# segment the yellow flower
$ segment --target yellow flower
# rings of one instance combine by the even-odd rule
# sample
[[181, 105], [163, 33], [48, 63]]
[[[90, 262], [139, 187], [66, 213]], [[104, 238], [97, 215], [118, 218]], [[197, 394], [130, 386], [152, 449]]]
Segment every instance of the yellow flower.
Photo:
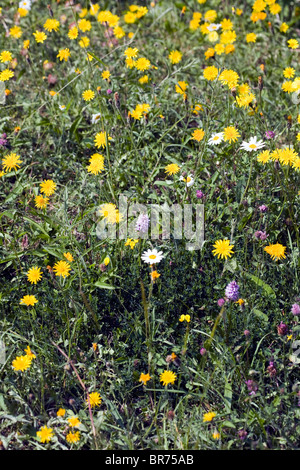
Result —
[[285, 78], [293, 78], [295, 74], [295, 69], [291, 67], [288, 67], [284, 69], [283, 74]]
[[0, 82], [8, 81], [8, 80], [14, 76], [14, 72], [8, 69], [3, 70], [0, 74]]
[[71, 55], [69, 49], [67, 48], [63, 49], [60, 49], [59, 52], [56, 57], [57, 57], [61, 60], [60, 61], [66, 60], [64, 61], [68, 61], [68, 59], [70, 56]]
[[[105, 148], [106, 146], [106, 132], [99, 132], [101, 133], [97, 133], [94, 140], [95, 144], [95, 147], [99, 148], [101, 147]], [[113, 140], [112, 139], [108, 134], [107, 138], [107, 142], [109, 140]]]
[[206, 67], [203, 72], [203, 75], [205, 79], [211, 81], [215, 80], [218, 75], [218, 69], [214, 66], [209, 66], [211, 67]]
[[270, 151], [268, 150], [266, 150], [262, 152], [257, 156], [257, 161], [262, 163], [265, 164], [270, 160]]
[[65, 261], [60, 261], [54, 264], [53, 271], [54, 271], [56, 276], [61, 276], [64, 278], [70, 275], [70, 272], [69, 272], [71, 269], [70, 264]]
[[124, 16], [124, 20], [127, 24], [131, 24], [135, 22], [137, 18], [137, 16], [132, 12], [127, 12]]
[[187, 321], [189, 324], [190, 320], [190, 315], [186, 315], [182, 314], [179, 319], [180, 322]]
[[41, 427], [40, 431], [37, 432], [37, 436], [40, 440], [42, 443], [46, 443], [50, 442], [54, 435], [53, 430], [52, 428], [48, 428], [47, 426], [42, 426], [44, 427]]
[[217, 18], [217, 12], [214, 10], [209, 10], [205, 13], [204, 17], [205, 21], [212, 22]]
[[164, 371], [164, 372], [160, 374], [160, 382], [164, 383], [163, 384], [163, 386], [167, 386], [169, 384], [174, 384], [177, 377], [175, 373], [171, 371], [167, 370]]
[[236, 128], [232, 126], [231, 126], [224, 128], [224, 141], [229, 141], [231, 144], [232, 140], [235, 143], [240, 136], [240, 135]]
[[212, 251], [212, 252], [214, 256], [218, 255], [218, 259], [223, 259], [223, 258], [227, 259], [227, 257], [231, 257], [233, 253], [234, 253], [232, 249], [234, 245], [230, 245], [230, 241], [225, 239], [226, 240], [217, 240], [213, 246], [216, 249]]
[[85, 19], [82, 19], [78, 21], [78, 27], [81, 31], [86, 32], [86, 31], [90, 31], [92, 27], [92, 25], [90, 21]]
[[108, 80], [110, 76], [110, 72], [107, 70], [106, 70], [102, 72], [102, 78], [106, 80]]
[[182, 58], [182, 53], [180, 51], [176, 50], [174, 52], [174, 50], [170, 52], [169, 57], [170, 60], [172, 64], [176, 64], [180, 62]]
[[9, 30], [10, 36], [11, 36], [17, 39], [21, 37], [23, 33], [22, 34], [22, 29], [18, 26], [14, 26]]
[[104, 203], [100, 208], [99, 215], [103, 217], [108, 223], [112, 224], [119, 223], [122, 218], [123, 218], [122, 214], [120, 214], [118, 209], [117, 209], [115, 204], [111, 203]]
[[68, 35], [69, 39], [73, 40], [77, 38], [78, 36], [78, 31], [77, 27], [73, 26], [75, 27], [70, 28]]
[[67, 252], [68, 253], [63, 253], [64, 257], [70, 262], [73, 262], [74, 260], [74, 259], [71, 253]]
[[265, 251], [271, 256], [272, 260], [276, 260], [276, 261], [283, 258], [286, 258], [285, 251], [286, 249], [287, 248], [282, 245], [278, 243], [276, 244], [272, 244], [264, 248]]
[[30, 356], [27, 355], [15, 357], [17, 358], [12, 361], [12, 367], [17, 371], [24, 371], [28, 369], [31, 365], [32, 360], [31, 360]]
[[297, 40], [295, 39], [291, 39], [286, 43], [288, 43], [288, 47], [292, 49], [297, 49], [299, 46], [299, 44]]
[[20, 304], [28, 306], [34, 306], [38, 301], [35, 297], [34, 295], [26, 295], [21, 299]]
[[29, 345], [28, 345], [26, 349], [24, 349], [24, 350], [26, 354], [31, 360], [36, 358], [35, 354], [33, 353], [32, 352]]
[[215, 51], [213, 47], [209, 48], [205, 51], [205, 55], [204, 53], [206, 59], [210, 59], [209, 58], [214, 56], [215, 55]]
[[96, 153], [92, 155], [89, 161], [90, 161], [90, 163], [87, 167], [88, 172], [89, 172], [96, 175], [104, 170], [104, 157], [100, 154]]
[[230, 19], [226, 19], [226, 18], [222, 20], [220, 24], [221, 24], [221, 27], [223, 31], [228, 30], [234, 29], [233, 28], [233, 24]]
[[205, 133], [206, 132], [202, 130], [204, 129], [196, 129], [192, 134], [192, 139], [198, 141], [196, 142], [200, 142], [204, 137]]
[[11, 52], [5, 50], [1, 52], [0, 57], [0, 62], [4, 63], [9, 62], [13, 61], [12, 60], [12, 56]]
[[205, 413], [203, 416], [203, 422], [209, 422], [213, 420], [213, 419], [216, 415], [216, 413], [214, 412], [207, 412], [209, 413]]
[[289, 29], [289, 25], [288, 27], [287, 22], [286, 24], [285, 22], [281, 24], [279, 29], [281, 33], [282, 32], [284, 33]]
[[222, 44], [216, 44], [215, 49], [216, 54], [219, 55], [223, 54], [225, 51], [225, 46]]
[[294, 91], [293, 88], [293, 82], [291, 81], [285, 81], [282, 85], [282, 87], [281, 87], [284, 92], [291, 93]]
[[105, 257], [104, 262], [105, 265], [107, 266], [110, 262], [110, 258], [109, 257]]
[[139, 380], [139, 382], [142, 382], [144, 386], [145, 385], [146, 385], [149, 380], [151, 380], [151, 378], [148, 372], [147, 374], [141, 373]]
[[44, 197], [41, 195], [37, 195], [35, 198], [35, 207], [37, 207], [39, 209], [45, 209], [48, 203], [49, 203], [49, 199], [48, 197]]
[[20, 160], [20, 156], [15, 154], [16, 153], [12, 153], [7, 155], [2, 159], [2, 164], [5, 171], [11, 171], [12, 169], [17, 170], [20, 166], [19, 164], [23, 162]]
[[152, 270], [154, 271], [151, 271], [150, 276], [151, 276], [151, 280], [155, 283], [156, 279], [157, 279], [161, 276], [160, 275], [156, 270]]
[[239, 81], [239, 76], [235, 71], [231, 70], [224, 70], [220, 75], [218, 79], [218, 80], [222, 82], [223, 85], [227, 85], [229, 89], [232, 89], [237, 87], [238, 79]]
[[74, 432], [74, 433], [70, 431], [67, 435], [66, 438], [67, 442], [71, 444], [76, 443], [80, 440], [80, 432], [78, 431]]
[[136, 58], [138, 54], [138, 51], [140, 51], [136, 48], [132, 48], [130, 47], [125, 50], [124, 54], [126, 57], [127, 58]]
[[89, 89], [90, 90], [85, 90], [82, 94], [82, 96], [85, 101], [89, 101], [93, 99], [95, 96], [95, 92]]
[[30, 45], [30, 40], [24, 40], [23, 43], [23, 47], [24, 49], [28, 49]]
[[246, 35], [246, 39], [247, 43], [255, 43], [256, 41], [256, 39], [257, 37], [255, 33], [250, 33]]
[[279, 14], [281, 10], [281, 6], [278, 4], [274, 3], [274, 4], [269, 6], [270, 13], [274, 15]]
[[174, 164], [168, 164], [165, 168], [165, 172], [169, 175], [173, 175], [179, 172], [180, 168], [178, 165], [173, 163]]
[[42, 272], [40, 268], [35, 266], [35, 267], [29, 269], [29, 270], [27, 273], [27, 278], [29, 282], [33, 284], [37, 284], [37, 282], [41, 280], [42, 276]]
[[52, 32], [53, 30], [57, 32], [59, 30], [60, 22], [57, 20], [53, 18], [48, 18], [44, 24], [44, 29], [49, 32]]
[[216, 431], [212, 434], [213, 439], [219, 439], [220, 437], [220, 433]]
[[73, 416], [69, 418], [68, 417], [68, 422], [70, 427], [79, 427], [79, 426], [81, 423], [77, 416]]
[[47, 35], [43, 32], [38, 30], [34, 33], [33, 34], [37, 43], [42, 43], [47, 39]]
[[143, 57], [138, 59], [137, 60], [134, 65], [137, 69], [141, 71], [148, 70], [150, 68], [151, 64], [149, 60]]
[[149, 79], [148, 75], [146, 75], [142, 76], [139, 80], [140, 85], [141, 84], [145, 84], [149, 82]]
[[[99, 393], [97, 392], [92, 392], [94, 393], [90, 393], [89, 396], [90, 404], [91, 408], [98, 406], [101, 404], [102, 399]], [[88, 399], [86, 399], [87, 404], [88, 403]]]
[[90, 43], [90, 39], [88, 37], [84, 36], [84, 38], [83, 36], [79, 42], [80, 47], [85, 48], [87, 48], [88, 47]]
[[57, 410], [57, 415], [58, 417], [62, 417], [65, 416], [66, 410], [62, 408], [59, 408], [58, 412]]
[[233, 44], [236, 40], [236, 35], [235, 31], [233, 31], [229, 30], [231, 31], [226, 31], [221, 34], [220, 41], [221, 43], [226, 45]]
[[126, 33], [125, 32], [120, 26], [116, 26], [116, 28], [115, 26], [113, 30], [114, 36], [118, 39], [120, 39], [125, 36]]
[[44, 180], [40, 185], [40, 191], [46, 195], [46, 196], [50, 196], [53, 194], [54, 194], [56, 187], [56, 183], [52, 180]]

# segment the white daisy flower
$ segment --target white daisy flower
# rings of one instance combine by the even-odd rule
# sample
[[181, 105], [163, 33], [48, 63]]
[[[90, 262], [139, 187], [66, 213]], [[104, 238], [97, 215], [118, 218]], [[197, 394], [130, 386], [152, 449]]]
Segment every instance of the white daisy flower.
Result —
[[63, 111], [65, 111], [66, 107], [65, 105], [59, 105], [59, 109]]
[[250, 138], [249, 142], [248, 142], [243, 141], [240, 148], [245, 150], [249, 152], [258, 150], [259, 149], [265, 146], [264, 142], [261, 140], [258, 141], [256, 136]]
[[164, 256], [162, 252], [161, 251], [157, 251], [157, 249], [152, 249], [154, 250], [148, 249], [147, 251], [143, 253], [141, 257], [143, 261], [152, 265], [153, 264], [158, 263], [162, 260]]
[[92, 117], [92, 124], [94, 124], [98, 122], [101, 117], [101, 114], [99, 113], [95, 114], [93, 114]]
[[211, 32], [216, 31], [221, 27], [221, 24], [215, 24], [214, 23], [210, 24], [208, 27], [207, 25], [207, 30]]
[[19, 2], [19, 8], [22, 8], [27, 10], [28, 12], [31, 8], [31, 0], [23, 0]]
[[194, 183], [194, 177], [193, 179], [192, 175], [188, 175], [187, 177], [180, 176], [180, 180], [185, 182], [187, 187], [189, 187], [193, 185]]
[[208, 141], [208, 145], [214, 145], [218, 144], [224, 140], [224, 133], [222, 132], [214, 134], [213, 134], [209, 140]]

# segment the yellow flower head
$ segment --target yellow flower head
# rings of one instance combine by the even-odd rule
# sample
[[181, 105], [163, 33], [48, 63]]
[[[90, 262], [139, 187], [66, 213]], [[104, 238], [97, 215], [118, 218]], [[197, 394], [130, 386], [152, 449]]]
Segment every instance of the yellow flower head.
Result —
[[52, 180], [44, 180], [40, 185], [40, 191], [46, 195], [46, 196], [50, 196], [53, 194], [54, 194], [56, 187], [56, 183]]
[[173, 175], [179, 172], [180, 168], [178, 165], [173, 163], [174, 164], [168, 164], [165, 168], [165, 172], [169, 175]]
[[37, 282], [41, 280], [42, 276], [42, 272], [40, 268], [38, 267], [33, 267], [32, 269], [31, 267], [27, 273], [27, 277], [28, 281], [32, 283], [37, 284]]
[[164, 371], [164, 372], [160, 374], [160, 382], [164, 383], [163, 384], [163, 386], [167, 386], [169, 384], [174, 384], [177, 377], [175, 373], [171, 371], [167, 370]]
[[[106, 132], [101, 132], [96, 134], [94, 142], [95, 142], [95, 147], [99, 148], [101, 147], [105, 148], [106, 146]], [[108, 140], [112, 140], [112, 139], [108, 134], [107, 139]]]
[[95, 96], [95, 92], [89, 89], [90, 90], [85, 90], [82, 94], [83, 99], [86, 101], [91, 101]]
[[146, 385], [149, 380], [151, 380], [151, 378], [149, 374], [147, 373], [148, 374], [141, 373], [139, 380], [139, 382], [142, 382], [144, 386], [145, 385]]
[[66, 436], [66, 441], [71, 444], [77, 443], [80, 439], [80, 433], [79, 431], [73, 432], [70, 431]]
[[203, 129], [196, 129], [192, 134], [192, 139], [197, 141], [198, 142], [199, 142], [204, 138], [205, 132]]
[[216, 415], [216, 413], [214, 412], [207, 412], [209, 413], [205, 413], [203, 416], [203, 422], [208, 422], [212, 421], [212, 420]]
[[22, 163], [21, 159], [20, 161], [20, 156], [15, 154], [16, 153], [12, 153], [7, 155], [2, 159], [2, 164], [5, 171], [10, 171], [13, 169], [15, 170], [20, 167], [20, 163]]
[[276, 260], [276, 261], [283, 258], [286, 258], [285, 251], [286, 249], [287, 248], [282, 245], [278, 243], [276, 244], [272, 244], [264, 248], [265, 251], [271, 256], [272, 260]]
[[69, 49], [67, 48], [63, 49], [60, 49], [58, 55], [57, 53], [57, 57], [61, 60], [60, 61], [66, 60], [64, 61], [68, 61], [68, 59], [70, 56], [71, 55]]
[[53, 267], [53, 271], [54, 271], [56, 276], [61, 276], [64, 278], [70, 275], [70, 272], [71, 268], [69, 263], [65, 261], [60, 261], [56, 263], [55, 264]]
[[218, 259], [223, 258], [227, 259], [227, 257], [231, 257], [233, 253], [234, 253], [232, 249], [234, 245], [230, 245], [230, 241], [225, 239], [226, 240], [217, 240], [213, 246], [216, 249], [211, 252], [215, 255], [214, 256], [218, 255]]
[[46, 443], [50, 442], [54, 435], [53, 430], [52, 428], [48, 428], [47, 426], [42, 426], [44, 427], [41, 427], [40, 431], [37, 432], [37, 436], [40, 440], [42, 443]]
[[14, 370], [23, 372], [24, 371], [28, 369], [31, 365], [32, 359], [26, 354], [27, 355], [16, 357], [17, 358], [12, 361], [12, 366]]
[[20, 304], [28, 306], [34, 306], [38, 301], [35, 297], [34, 295], [26, 295], [21, 299]]
[[177, 50], [172, 50], [169, 55], [169, 59], [172, 64], [176, 64], [180, 62], [182, 58], [182, 54], [181, 52]]
[[91, 408], [98, 406], [101, 404], [102, 399], [99, 393], [98, 392], [94, 392], [89, 394], [89, 401], [87, 397], [86, 402], [87, 404], [90, 401], [90, 404]]

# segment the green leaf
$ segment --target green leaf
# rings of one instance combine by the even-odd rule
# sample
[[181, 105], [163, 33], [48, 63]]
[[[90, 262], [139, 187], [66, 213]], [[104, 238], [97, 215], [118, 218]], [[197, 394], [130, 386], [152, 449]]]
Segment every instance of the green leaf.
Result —
[[96, 281], [98, 282], [94, 283], [94, 286], [101, 288], [108, 289], [112, 290], [116, 288], [115, 287], [111, 285], [104, 283], [106, 282]]
[[257, 316], [263, 320], [263, 321], [268, 322], [268, 320], [269, 320], [267, 315], [261, 311], [255, 308], [253, 308], [252, 312]]
[[46, 235], [47, 238], [50, 238], [49, 234], [48, 234], [42, 226], [28, 217], [24, 216], [23, 215], [23, 219], [27, 221], [33, 226], [37, 228], [39, 230]]
[[270, 297], [275, 298], [276, 298], [276, 295], [273, 289], [266, 283], [259, 278], [249, 273], [245, 272], [245, 276], [250, 279], [257, 285], [260, 287], [264, 288], [263, 289]]

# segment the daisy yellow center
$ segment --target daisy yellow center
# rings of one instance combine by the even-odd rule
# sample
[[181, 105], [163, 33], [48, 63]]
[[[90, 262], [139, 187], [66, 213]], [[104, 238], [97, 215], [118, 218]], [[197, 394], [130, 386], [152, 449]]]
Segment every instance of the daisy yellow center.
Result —
[[151, 259], [156, 259], [156, 255], [153, 254], [148, 257]]
[[256, 148], [256, 145], [254, 144], [252, 144], [248, 146], [251, 148], [254, 149]]

